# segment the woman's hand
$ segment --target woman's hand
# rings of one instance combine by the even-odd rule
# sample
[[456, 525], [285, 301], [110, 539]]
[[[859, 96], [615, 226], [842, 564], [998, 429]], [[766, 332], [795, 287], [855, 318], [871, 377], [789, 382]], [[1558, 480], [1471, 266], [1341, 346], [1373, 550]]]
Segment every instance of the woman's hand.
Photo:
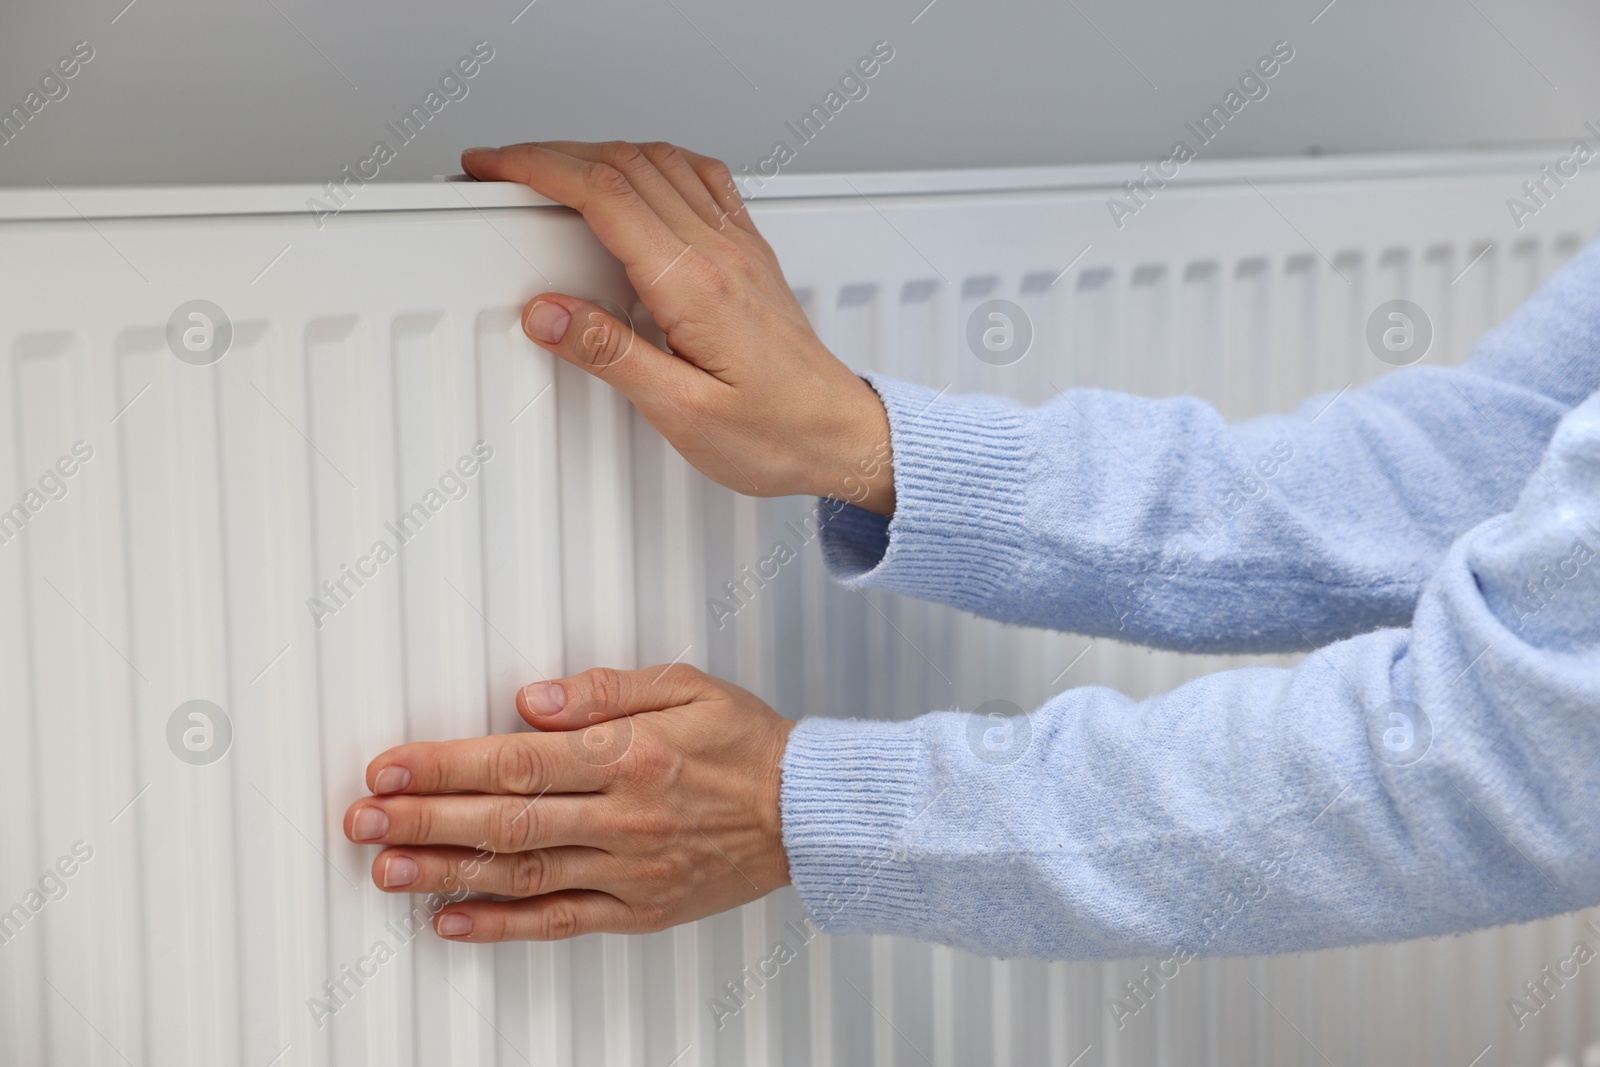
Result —
[[[592, 670], [561, 682], [532, 684], [518, 693], [518, 710], [539, 732], [400, 746], [378, 756], [367, 768], [367, 785], [377, 796], [353, 803], [343, 823], [351, 841], [386, 845], [371, 867], [374, 883], [390, 892], [441, 893], [451, 900], [433, 920], [439, 935], [459, 941], [554, 940], [591, 932], [650, 932], [739, 906], [790, 882], [779, 811], [780, 764], [792, 724], [751, 694], [681, 664], [634, 671]], [[463, 899], [469, 892], [491, 894], [504, 900]]]
[[754, 226], [725, 164], [668, 144], [545, 142], [466, 151], [462, 165], [475, 179], [519, 182], [580, 212], [601, 242], [621, 261], [643, 304], [666, 335], [671, 354], [636, 336], [628, 325], [593, 303], [555, 292], [537, 295], [524, 310], [523, 326], [530, 339], [619, 389], [688, 461], [712, 479], [743, 494], [763, 496], [809, 494], [847, 500], [884, 515], [893, 513], [894, 499], [887, 416], [875, 392], [821, 344], [789, 288], [772, 250]]

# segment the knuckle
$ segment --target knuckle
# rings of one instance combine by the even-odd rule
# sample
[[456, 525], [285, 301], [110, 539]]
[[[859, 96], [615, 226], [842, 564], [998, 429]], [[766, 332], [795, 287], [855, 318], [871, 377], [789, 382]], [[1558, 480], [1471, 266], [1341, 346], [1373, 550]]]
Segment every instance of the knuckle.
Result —
[[710, 186], [720, 192], [737, 194], [737, 188], [734, 182], [731, 170], [725, 162], [719, 159], [706, 159], [702, 165], [701, 175], [703, 180]]
[[461, 862], [446, 862], [440, 882], [445, 894], [453, 894], [470, 891], [470, 883], [472, 875], [466, 870], [466, 865]]
[[531, 745], [520, 743], [520, 739], [508, 739], [507, 743], [501, 745], [495, 755], [491, 778], [496, 792], [515, 794], [530, 794], [539, 790], [539, 783], [546, 779], [542, 758]]
[[673, 836], [674, 828], [672, 821], [661, 807], [653, 805], [640, 805], [627, 810], [619, 820], [619, 828], [626, 837], [635, 842], [645, 842], [658, 843], [668, 840]]
[[702, 685], [707, 677], [701, 670], [689, 664], [680, 661], [672, 664], [662, 673], [661, 681], [666, 682], [671, 688], [693, 689]]
[[498, 805], [491, 817], [490, 835], [489, 840], [499, 852], [520, 852], [533, 847], [540, 841], [543, 828], [543, 822], [536, 803], [511, 803]]
[[661, 890], [676, 884], [681, 873], [681, 866], [672, 858], [663, 854], [641, 860], [636, 872], [638, 879], [652, 890], [655, 895], [659, 896]]
[[590, 701], [612, 706], [619, 706], [622, 700], [624, 683], [620, 671], [609, 667], [597, 667], [586, 671], [583, 676], [588, 692]]
[[746, 210], [746, 200], [737, 180], [728, 167], [720, 161], [716, 161], [700, 173], [703, 182], [712, 190], [723, 210], [728, 212], [730, 224]]
[[737, 284], [734, 275], [717, 262], [692, 248], [690, 253], [684, 257], [683, 267], [688, 273], [694, 288], [703, 294], [715, 297], [719, 303], [734, 296], [737, 290]]
[[544, 940], [563, 940], [577, 935], [580, 931], [580, 921], [577, 913], [571, 904], [565, 901], [551, 901], [542, 912], [537, 939]]
[[617, 757], [596, 760], [587, 764], [587, 773], [592, 776], [597, 789], [607, 791], [627, 784], [628, 773], [627, 769], [633, 742], [633, 737], [630, 733], [619, 742], [615, 740], [616, 734], [604, 739], [608, 746], [625, 743], [628, 747]]
[[642, 932], [656, 932], [672, 926], [676, 910], [673, 905], [658, 901], [653, 901], [635, 906], [634, 911], [636, 920]]
[[435, 825], [436, 821], [433, 806], [425, 801], [414, 806], [409, 813], [409, 821], [411, 825], [411, 835], [417, 843], [426, 844], [435, 843]]
[[781, 277], [781, 268], [776, 253], [761, 234], [733, 226], [729, 231], [730, 239], [747, 257], [758, 263], [765, 272], [776, 269]]
[[646, 157], [639, 145], [625, 140], [613, 140], [602, 143], [599, 147], [599, 157], [607, 164], [621, 172], [638, 166]]
[[629, 773], [630, 777], [648, 784], [660, 785], [674, 778], [678, 763], [677, 754], [668, 746], [648, 737], [642, 737], [636, 734], [628, 755], [630, 760]]
[[626, 176], [618, 169], [604, 162], [590, 161], [582, 168], [582, 180], [585, 187], [593, 196], [610, 198], [631, 195], [632, 187]]
[[754, 274], [760, 265], [756, 255], [746, 248], [742, 242], [735, 238], [730, 238], [721, 250], [721, 257], [735, 273], [745, 275]]
[[645, 157], [659, 169], [665, 166], [673, 166], [682, 160], [681, 156], [677, 147], [669, 142], [659, 141], [651, 141], [640, 145], [640, 150]]
[[518, 854], [514, 863], [511, 884], [512, 896], [531, 897], [548, 892], [554, 881], [552, 870], [553, 864], [548, 853], [541, 849]]

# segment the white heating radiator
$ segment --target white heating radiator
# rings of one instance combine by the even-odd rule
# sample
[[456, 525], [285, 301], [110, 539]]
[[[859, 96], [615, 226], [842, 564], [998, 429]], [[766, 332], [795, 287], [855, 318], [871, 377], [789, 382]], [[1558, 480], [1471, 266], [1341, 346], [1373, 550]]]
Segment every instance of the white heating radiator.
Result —
[[[517, 316], [527, 296], [546, 287], [633, 305], [621, 274], [575, 216], [511, 187], [438, 183], [364, 188], [320, 230], [305, 209], [310, 187], [18, 190], [0, 193], [0, 316], [7, 352], [0, 384], [0, 508], [24, 507], [0, 533], [0, 934], [0, 1058], [6, 1065], [720, 1065], [1351, 1065], [1600, 1063], [1600, 986], [1582, 978], [1520, 1033], [1504, 1003], [1578, 939], [1577, 917], [1435, 942], [1194, 964], [1119, 1031], [1105, 1003], [1141, 966], [1000, 962], [893, 938], [816, 938], [722, 1030], [707, 1006], [801, 914], [792, 889], [733, 913], [655, 935], [487, 948], [397, 937], [390, 924], [416, 901], [381, 894], [367, 880], [372, 849], [346, 843], [340, 825], [370, 756], [397, 742], [517, 729], [513, 691], [536, 677], [681, 658], [754, 689], [787, 714], [898, 716], [1004, 698], [1026, 707], [1067, 686], [1101, 682], [1141, 695], [1243, 660], [1159, 654], [1080, 637], [1006, 630], [938, 607], [831, 586], [813, 543], [722, 630], [707, 604], [785, 538], [807, 501], [751, 502], [706, 484], [610, 391], [526, 343]], [[1437, 331], [1429, 361], [1453, 362], [1597, 229], [1600, 191], [1574, 181], [1517, 231], [1504, 204], [1552, 153], [1191, 165], [1188, 185], [1163, 189], [1118, 231], [1105, 199], [1133, 168], [779, 179], [753, 208], [826, 342], [846, 361], [934, 384], [1040, 400], [1075, 384], [1204, 396], [1238, 419], [1385, 372], [1363, 339], [1368, 312], [1393, 296], [1422, 305]], [[494, 458], [318, 630], [306, 603], [482, 440]], [[997, 296], [1026, 308], [1037, 332], [1029, 356], [1006, 368], [979, 362], [963, 340], [971, 309]], [[175, 357], [167, 322], [190, 300], [210, 300], [232, 322], [231, 346], [218, 362]], [[395, 951], [321, 1027], [307, 1005], [382, 940]], [[183, 747], [192, 701], [209, 701], [213, 732]]]

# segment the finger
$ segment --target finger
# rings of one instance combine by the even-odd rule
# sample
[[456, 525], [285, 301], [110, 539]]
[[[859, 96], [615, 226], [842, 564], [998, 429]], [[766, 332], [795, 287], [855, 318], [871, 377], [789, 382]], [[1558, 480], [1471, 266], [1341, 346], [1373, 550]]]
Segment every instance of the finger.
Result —
[[580, 212], [601, 243], [622, 262], [636, 288], [660, 274], [682, 254], [687, 244], [641, 197], [626, 175], [608, 164], [579, 158], [536, 144], [518, 144], [496, 149], [473, 150], [463, 154], [462, 165], [476, 179], [519, 182]]
[[489, 853], [454, 847], [388, 849], [376, 856], [371, 873], [375, 885], [389, 892], [461, 894], [471, 892], [513, 897], [526, 897], [575, 888], [599, 888], [615, 870], [616, 862], [611, 854], [599, 849], [576, 846], [541, 849], [515, 853]]
[[508, 902], [466, 901], [447, 906], [434, 919], [435, 930], [442, 936], [452, 940], [483, 943], [514, 940], [554, 941], [594, 932], [646, 932], [661, 927], [646, 922], [632, 907], [610, 894], [591, 890], [567, 890], [528, 899]]
[[688, 149], [679, 147], [679, 151], [694, 171], [719, 207], [719, 229], [723, 220], [737, 226], [751, 234], [759, 236], [759, 232], [750, 216], [743, 199], [727, 165], [719, 160], [701, 155]]
[[658, 141], [641, 144], [640, 149], [655, 167], [662, 177], [670, 183], [684, 201], [707, 226], [713, 229], [722, 228], [725, 213], [681, 150], [672, 143]]
[[686, 162], [679, 157], [679, 164], [706, 210], [705, 216], [688, 200], [679, 184], [663, 171], [657, 161], [670, 162], [669, 154], [656, 146], [643, 146], [624, 141], [603, 142], [550, 141], [540, 143], [545, 147], [588, 161], [605, 164], [623, 173], [644, 202], [687, 244], [702, 239], [708, 226], [715, 228], [718, 213], [700, 181]]
[[346, 836], [355, 843], [395, 845], [454, 845], [509, 853], [565, 845], [605, 845], [611, 820], [605, 817], [602, 801], [595, 795], [546, 794], [529, 797], [449, 794], [421, 797], [394, 795], [357, 801], [347, 812], [343, 824]]
[[663, 351], [635, 333], [632, 327], [596, 304], [562, 294], [546, 293], [535, 297], [524, 310], [522, 327], [531, 340], [617, 389], [652, 421], [671, 417], [694, 391], [718, 384], [689, 362]]
[[686, 664], [677, 663], [638, 670], [594, 668], [568, 679], [528, 684], [518, 693], [517, 706], [524, 719], [541, 730], [573, 730], [619, 717], [684, 705], [698, 700], [711, 690], [712, 680], [702, 672]]
[[398, 746], [381, 754], [368, 765], [366, 776], [367, 787], [375, 794], [429, 794], [459, 791], [530, 796], [545, 792], [580, 793], [603, 789], [612, 778], [602, 769], [576, 758], [567, 743], [537, 734], [519, 733], [443, 742], [421, 742]]

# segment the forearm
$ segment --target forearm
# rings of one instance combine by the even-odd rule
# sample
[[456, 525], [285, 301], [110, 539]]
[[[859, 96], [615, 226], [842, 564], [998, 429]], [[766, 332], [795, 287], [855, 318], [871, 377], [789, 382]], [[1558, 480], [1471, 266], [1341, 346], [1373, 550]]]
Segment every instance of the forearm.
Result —
[[1598, 242], [1585, 250], [1480, 344], [1462, 368], [1409, 367], [1362, 388], [1310, 399], [1295, 412], [1229, 426], [1211, 406], [1191, 398], [1152, 399], [1095, 390], [1072, 390], [1031, 411], [999, 398], [955, 395], [874, 378], [889, 414], [897, 502], [891, 520], [847, 508], [825, 523], [824, 551], [840, 579], [946, 602], [989, 617], [1191, 651], [1291, 651], [1409, 620], [1423, 583], [1456, 538], [1492, 515], [1508, 511], [1562, 417], [1600, 384], [1600, 247]]
[[[896, 724], [806, 720], [792, 735], [784, 766], [784, 831], [793, 879], [818, 920], [835, 932], [897, 932], [996, 953], [1076, 958], [1287, 951], [1440, 933], [1538, 917], [1600, 902], [1600, 864], [1592, 829], [1600, 802], [1600, 538], [1600, 404], [1575, 413], [1516, 510], [1470, 531], [1450, 552], [1421, 598], [1412, 629], [1375, 632], [1323, 649], [1293, 670], [1248, 669], [1213, 675], [1138, 704], [1102, 688], [1071, 690], [1028, 718], [1026, 745], [989, 750], [971, 716], [944, 712]], [[1413, 749], [1390, 710], [1411, 715]]]

